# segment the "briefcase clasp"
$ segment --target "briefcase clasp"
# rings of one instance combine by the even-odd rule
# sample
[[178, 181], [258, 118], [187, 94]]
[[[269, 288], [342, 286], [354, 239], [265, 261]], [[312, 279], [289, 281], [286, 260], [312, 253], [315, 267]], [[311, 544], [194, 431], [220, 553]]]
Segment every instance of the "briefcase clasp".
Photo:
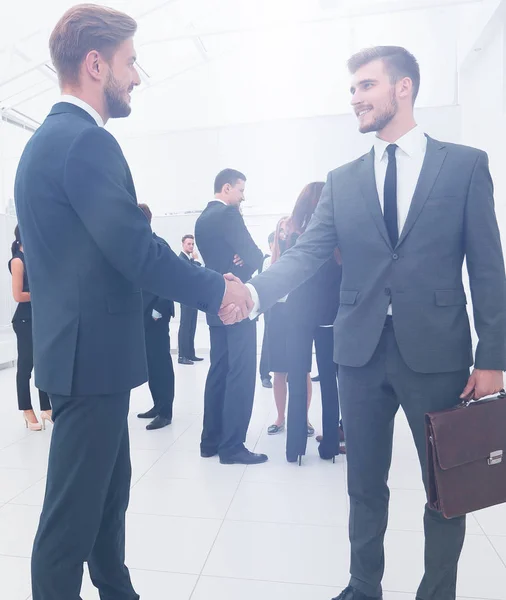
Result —
[[488, 459], [488, 465], [491, 466], [499, 464], [501, 464], [503, 459], [503, 452], [504, 451], [500, 450], [491, 453]]

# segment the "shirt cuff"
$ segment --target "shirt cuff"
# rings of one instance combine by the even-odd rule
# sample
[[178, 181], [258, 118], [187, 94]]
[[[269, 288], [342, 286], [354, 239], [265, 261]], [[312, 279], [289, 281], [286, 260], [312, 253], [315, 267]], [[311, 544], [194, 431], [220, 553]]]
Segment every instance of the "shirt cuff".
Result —
[[250, 292], [254, 305], [249, 317], [251, 321], [255, 319], [260, 315], [260, 302], [258, 293], [255, 287], [251, 284], [247, 283], [246, 286]]

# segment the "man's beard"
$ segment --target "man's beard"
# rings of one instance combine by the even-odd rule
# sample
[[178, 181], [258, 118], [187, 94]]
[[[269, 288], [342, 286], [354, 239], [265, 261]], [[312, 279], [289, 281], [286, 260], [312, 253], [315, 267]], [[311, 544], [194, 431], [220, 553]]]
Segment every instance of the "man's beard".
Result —
[[392, 91], [390, 102], [385, 108], [382, 113], [375, 118], [372, 123], [363, 127], [359, 129], [360, 133], [366, 134], [364, 133], [377, 132], [383, 130], [393, 119], [396, 115], [398, 110], [398, 105], [395, 93], [395, 88]]
[[108, 114], [112, 118], [121, 118], [128, 117], [131, 113], [131, 106], [125, 101], [124, 96], [126, 90], [122, 89], [119, 83], [110, 72], [108, 78], [104, 91]]

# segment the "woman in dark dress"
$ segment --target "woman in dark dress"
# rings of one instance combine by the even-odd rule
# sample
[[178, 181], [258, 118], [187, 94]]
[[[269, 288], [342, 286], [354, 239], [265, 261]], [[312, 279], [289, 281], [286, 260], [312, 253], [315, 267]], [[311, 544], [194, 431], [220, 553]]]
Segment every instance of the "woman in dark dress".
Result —
[[[334, 255], [320, 268], [318, 272], [288, 296], [286, 304], [288, 364], [288, 382], [289, 392], [286, 455], [288, 462], [300, 461], [306, 451], [307, 441], [307, 381], [311, 368], [313, 340], [320, 346], [320, 351], [317, 355], [322, 396], [323, 437], [319, 448], [321, 459], [332, 459], [340, 453], [339, 444], [339, 411], [336, 376], [336, 370], [332, 357], [332, 326], [338, 311], [341, 276], [341, 267]], [[292, 214], [286, 225], [288, 248], [294, 246], [298, 238], [306, 229], [320, 199], [324, 182], [314, 182], [307, 185], [301, 193], [297, 201]]]
[[[287, 384], [288, 364], [288, 337], [287, 306], [286, 302], [287, 298], [282, 298], [269, 311], [269, 326], [267, 335], [268, 351], [270, 368], [273, 373], [273, 390], [277, 411], [277, 417], [274, 423], [268, 427], [268, 435], [275, 435], [284, 431], [288, 388]], [[285, 226], [289, 218], [284, 216], [278, 223], [275, 234], [273, 250], [271, 260], [271, 264], [275, 263], [287, 248], [287, 238]], [[308, 391], [307, 396], [308, 408], [311, 401], [311, 382], [308, 376]], [[314, 429], [308, 421], [307, 432], [309, 436], [314, 435]]]
[[11, 246], [12, 257], [7, 265], [12, 275], [12, 286], [13, 296], [18, 305], [12, 320], [13, 327], [17, 338], [17, 350], [18, 354], [16, 379], [19, 410], [23, 411], [26, 427], [33, 431], [39, 431], [44, 427], [46, 421], [52, 422], [51, 417], [51, 407], [48, 395], [44, 391], [39, 391], [42, 426], [35, 414], [31, 403], [30, 382], [33, 366], [32, 314], [30, 293], [24, 255], [18, 225], [15, 229], [15, 240]]

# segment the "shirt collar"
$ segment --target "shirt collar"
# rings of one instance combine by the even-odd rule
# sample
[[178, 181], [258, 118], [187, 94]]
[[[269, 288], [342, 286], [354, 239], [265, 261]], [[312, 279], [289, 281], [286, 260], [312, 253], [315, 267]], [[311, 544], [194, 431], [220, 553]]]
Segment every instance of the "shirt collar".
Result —
[[81, 99], [71, 95], [63, 95], [60, 101], [72, 104], [80, 108], [92, 116], [96, 122], [99, 127], [104, 127], [104, 122], [100, 114], [91, 106], [87, 103]]
[[211, 201], [214, 202], [218, 202], [224, 204], [226, 206], [228, 206], [224, 201], [218, 198], [215, 198]]
[[[427, 143], [427, 139], [421, 127], [417, 125], [411, 130], [396, 141], [395, 143], [408, 157], [413, 158], [422, 154], [426, 151]], [[375, 156], [376, 160], [381, 161], [385, 158], [386, 150], [390, 143], [381, 139], [376, 136], [374, 144]]]

